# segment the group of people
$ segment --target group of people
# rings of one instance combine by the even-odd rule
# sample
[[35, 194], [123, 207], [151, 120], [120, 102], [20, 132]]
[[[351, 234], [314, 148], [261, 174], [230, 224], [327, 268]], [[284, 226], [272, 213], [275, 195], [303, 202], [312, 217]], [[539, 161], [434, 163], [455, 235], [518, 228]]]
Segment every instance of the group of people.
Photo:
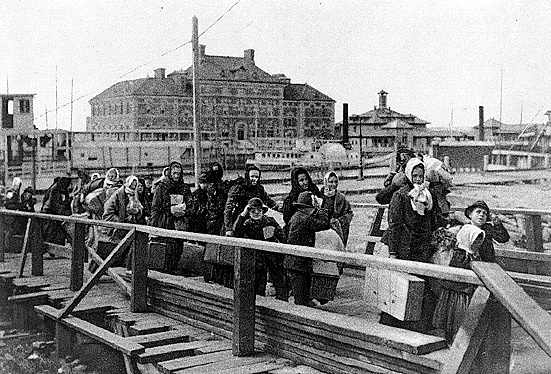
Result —
[[[333, 230], [346, 247], [353, 213], [350, 204], [338, 188], [339, 180], [337, 173], [330, 171], [325, 175], [321, 190], [313, 181], [308, 171], [301, 167], [293, 168], [290, 177], [291, 190], [281, 204], [277, 202], [264, 190], [260, 168], [249, 166], [244, 176], [233, 180], [223, 180], [224, 169], [220, 163], [214, 163], [199, 177], [199, 188], [193, 190], [183, 180], [184, 168], [174, 160], [163, 172], [162, 176], [155, 182], [150, 178], [143, 179], [132, 175], [122, 181], [118, 169], [108, 169], [105, 175], [81, 176], [76, 186], [68, 177], [57, 178], [45, 194], [41, 212], [59, 215], [82, 213], [92, 219], [148, 225], [165, 229], [235, 237], [315, 247], [317, 231]], [[390, 173], [376, 199], [380, 204], [389, 204], [388, 227], [381, 240], [388, 248], [389, 256], [400, 259], [466, 268], [474, 261], [495, 261], [493, 241], [506, 242], [510, 237], [500, 220], [482, 200], [466, 208], [462, 223], [450, 214], [450, 204], [447, 198], [451, 184], [451, 175], [440, 161], [431, 157], [417, 155], [408, 147], [397, 151], [395, 172]], [[436, 329], [444, 329], [449, 343], [458, 329], [473, 292], [472, 286], [425, 277], [426, 284], [420, 321], [403, 322], [383, 312], [380, 323], [426, 332]], [[257, 251], [255, 274], [255, 293], [265, 296], [267, 283], [272, 282], [277, 299], [287, 301], [293, 296], [295, 304], [308, 305], [328, 302], [311, 295], [312, 258]], [[205, 250], [203, 272], [205, 280], [233, 288], [234, 247], [208, 244]], [[16, 177], [5, 203], [7, 209], [34, 211], [33, 191], [30, 187], [19, 193], [21, 181]], [[97, 250], [100, 242], [118, 243], [125, 233], [119, 230], [90, 226], [86, 244]], [[166, 245], [165, 273], [176, 273], [183, 250], [183, 241], [172, 238], [157, 238]], [[63, 245], [68, 237], [66, 228], [59, 221], [49, 221], [44, 230], [45, 240]], [[283, 214], [283, 226], [267, 212], [271, 209]], [[24, 230], [25, 220], [13, 226], [15, 231]]]
[[[418, 156], [411, 149], [403, 148], [397, 152], [397, 169], [387, 177], [383, 189], [377, 194], [376, 199], [380, 204], [389, 204], [388, 217], [388, 229], [383, 233], [382, 241], [388, 248], [390, 256], [395, 258], [469, 269], [471, 261], [495, 261], [493, 241], [503, 243], [509, 241], [509, 234], [498, 217], [491, 213], [490, 209], [484, 201], [478, 201], [467, 207], [464, 213], [465, 217], [450, 216], [450, 204], [447, 198], [450, 186], [451, 176], [440, 161], [428, 156]], [[470, 285], [424, 277], [426, 283], [420, 321], [403, 322], [383, 312], [381, 316], [381, 323], [428, 333], [434, 329], [444, 330], [447, 341], [451, 344], [462, 320], [474, 290]]]

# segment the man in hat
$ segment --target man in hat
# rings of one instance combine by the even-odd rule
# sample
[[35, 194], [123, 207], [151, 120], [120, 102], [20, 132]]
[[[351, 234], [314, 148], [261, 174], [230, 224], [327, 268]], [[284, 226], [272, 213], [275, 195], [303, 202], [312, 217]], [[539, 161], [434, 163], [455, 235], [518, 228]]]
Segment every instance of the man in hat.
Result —
[[[297, 200], [294, 205], [298, 208], [289, 221], [289, 232], [288, 243], [303, 246], [315, 247], [315, 232], [326, 230], [330, 228], [330, 222], [327, 210], [325, 206], [319, 207], [318, 201], [313, 195], [311, 191], [304, 191], [299, 194]], [[302, 257], [290, 255], [285, 255], [284, 262], [284, 266], [288, 273], [296, 305], [310, 305], [310, 295], [312, 264], [311, 258]]]
[[498, 216], [490, 212], [488, 205], [484, 201], [480, 200], [473, 203], [465, 209], [465, 215], [470, 221], [474, 225], [481, 229], [485, 232], [484, 240], [480, 248], [480, 260], [488, 262], [495, 262], [495, 254], [493, 240], [499, 243], [506, 243], [510, 238], [509, 234], [503, 225]]
[[[234, 225], [233, 231], [235, 236], [256, 240], [285, 243], [286, 239], [282, 229], [273, 217], [269, 217], [265, 215], [269, 208], [265, 205], [260, 198], [252, 198], [238, 217]], [[288, 297], [283, 265], [283, 255], [271, 252], [257, 251], [255, 271], [255, 293], [261, 296], [265, 296], [267, 281], [267, 270], [272, 276], [273, 283], [276, 293], [276, 298], [283, 301], [287, 301]]]

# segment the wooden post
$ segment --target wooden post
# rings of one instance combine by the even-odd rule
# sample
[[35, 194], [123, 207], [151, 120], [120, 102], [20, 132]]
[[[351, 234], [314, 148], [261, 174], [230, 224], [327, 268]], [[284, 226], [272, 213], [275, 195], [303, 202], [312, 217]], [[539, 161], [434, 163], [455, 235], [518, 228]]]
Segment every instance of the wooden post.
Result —
[[72, 354], [72, 350], [74, 334], [71, 329], [65, 326], [61, 322], [57, 321], [56, 324], [56, 346], [57, 354], [58, 358], [62, 359]]
[[[372, 236], [382, 236], [383, 230], [380, 228], [384, 213], [385, 209], [384, 207], [380, 207], [379, 209], [378, 207], [377, 213], [373, 221], [369, 230], [369, 235]], [[370, 254], [371, 256], [374, 252], [375, 243], [370, 241], [368, 241], [366, 245], [365, 254]]]
[[487, 332], [491, 317], [487, 305], [490, 298], [490, 293], [485, 287], [478, 287], [473, 296], [464, 318], [451, 346], [450, 349], [449, 359], [444, 363], [441, 374], [465, 374], [469, 373], [480, 347], [482, 341]]
[[87, 252], [85, 246], [85, 225], [81, 223], [75, 223], [75, 230], [72, 244], [71, 265], [70, 291], [78, 291], [82, 287], [83, 283], [84, 264], [85, 256]]
[[192, 71], [193, 93], [193, 117], [194, 139], [194, 159], [195, 181], [195, 187], [199, 189], [199, 176], [201, 172], [202, 153], [201, 142], [201, 113], [200, 106], [201, 108], [199, 73], [200, 69], [201, 59], [199, 48], [198, 21], [197, 17], [195, 15], [192, 19], [192, 51], [193, 56]]
[[22, 278], [24, 270], [26, 261], [26, 258], [29, 250], [30, 244], [31, 229], [32, 227], [33, 219], [29, 218], [27, 222], [27, 223], [24, 240], [23, 241], [23, 246], [21, 250], [20, 265], [18, 274], [18, 278]]
[[4, 262], [5, 260], [5, 240], [6, 236], [5, 234], [4, 215], [0, 215], [0, 262]]
[[41, 220], [36, 220], [32, 228], [32, 237], [30, 238], [31, 252], [31, 274], [35, 276], [40, 276], [44, 275], [43, 264], [43, 255], [44, 251], [43, 249], [44, 243], [42, 239], [42, 229]]
[[477, 355], [473, 363], [470, 374], [482, 374], [491, 373], [508, 374], [510, 371], [511, 349], [511, 318], [506, 308], [496, 300], [491, 299], [488, 303], [487, 307], [488, 311], [488, 318], [492, 321], [488, 325], [488, 329], [482, 341]]
[[254, 354], [255, 326], [255, 303], [256, 299], [254, 283], [255, 283], [255, 250], [250, 248], [237, 247], [235, 254], [235, 271], [233, 309], [233, 340], [232, 345], [233, 355], [238, 356], [245, 356]]
[[147, 309], [147, 284], [148, 270], [147, 266], [148, 252], [148, 244], [149, 238], [147, 233], [140, 232], [136, 232], [133, 246], [132, 257], [132, 277], [131, 300], [131, 306], [132, 312], [145, 312]]
[[528, 250], [538, 252], [543, 252], [543, 240], [542, 235], [541, 216], [538, 214], [526, 214], [526, 232], [527, 246]]

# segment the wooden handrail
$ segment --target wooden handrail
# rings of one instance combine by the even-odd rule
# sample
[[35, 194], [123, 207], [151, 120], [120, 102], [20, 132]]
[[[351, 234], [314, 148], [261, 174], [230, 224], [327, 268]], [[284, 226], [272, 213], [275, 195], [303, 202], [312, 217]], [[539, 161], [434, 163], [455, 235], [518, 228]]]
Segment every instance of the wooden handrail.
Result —
[[33, 217], [43, 219], [54, 219], [60, 221], [97, 225], [144, 233], [155, 236], [167, 237], [192, 241], [213, 243], [238, 247], [242, 247], [289, 255], [313, 258], [329, 261], [336, 261], [362, 267], [367, 266], [377, 268], [433, 277], [460, 282], [481, 285], [480, 281], [472, 271], [463, 269], [446, 267], [432, 264], [387, 258], [383, 258], [357, 253], [345, 253], [337, 251], [323, 251], [310, 247], [239, 238], [196, 233], [164, 229], [141, 225], [93, 220], [68, 216], [59, 216], [40, 213], [31, 213], [0, 210], [0, 215], [8, 212], [27, 217]]

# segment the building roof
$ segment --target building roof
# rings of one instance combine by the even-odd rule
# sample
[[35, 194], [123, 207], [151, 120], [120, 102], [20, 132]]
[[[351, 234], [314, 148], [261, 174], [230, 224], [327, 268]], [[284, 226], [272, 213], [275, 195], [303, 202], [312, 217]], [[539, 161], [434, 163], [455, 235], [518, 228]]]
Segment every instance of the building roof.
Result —
[[[247, 81], [262, 82], [281, 84], [283, 83], [255, 65], [253, 61], [250, 61], [243, 57], [217, 56], [207, 55], [203, 55], [200, 65], [199, 78], [201, 80]], [[184, 70], [175, 71], [168, 76], [183, 75], [192, 80], [192, 66]]]
[[409, 124], [414, 126], [417, 125], [426, 125], [430, 123], [430, 122], [421, 119], [412, 114], [402, 114], [385, 107], [386, 108], [376, 108], [362, 114], [356, 115], [351, 115], [350, 117], [352, 120], [361, 118], [361, 124], [373, 124], [384, 125], [396, 119], [400, 119]]
[[330, 101], [334, 102], [335, 100], [322, 93], [316, 89], [312, 87], [307, 84], [288, 84], [284, 89], [284, 100], [297, 101]]
[[177, 79], [168, 77], [163, 79], [157, 78], [142, 78], [134, 80], [119, 82], [110, 87], [94, 97], [89, 101], [94, 101], [99, 99], [103, 99], [121, 97], [147, 95], [170, 96], [192, 96], [191, 90], [187, 86]]
[[395, 119], [384, 125], [380, 127], [383, 129], [412, 129], [415, 127], [400, 119]]

